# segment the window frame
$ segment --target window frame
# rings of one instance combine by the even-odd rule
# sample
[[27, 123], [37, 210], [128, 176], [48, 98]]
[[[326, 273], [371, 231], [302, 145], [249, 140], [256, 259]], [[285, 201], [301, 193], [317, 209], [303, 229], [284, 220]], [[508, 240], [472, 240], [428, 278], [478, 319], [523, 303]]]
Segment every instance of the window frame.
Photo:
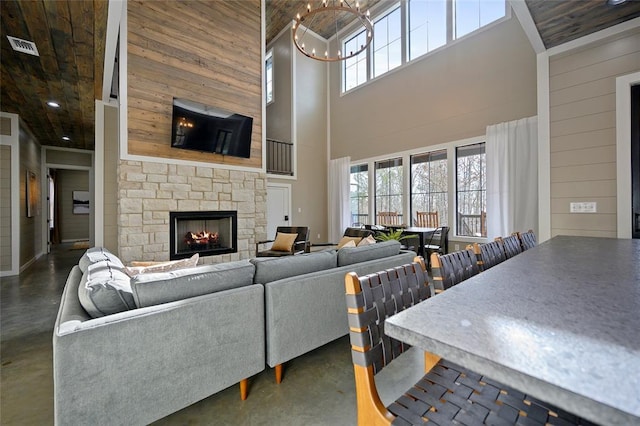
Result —
[[[345, 95], [383, 77], [406, 67], [435, 53], [454, 45], [459, 42], [475, 35], [511, 18], [511, 9], [508, 4], [508, 0], [504, 0], [504, 15], [460, 37], [454, 37], [455, 18], [454, 5], [455, 0], [446, 0], [447, 17], [446, 28], [446, 44], [410, 59], [409, 10], [408, 1], [403, 0], [381, 9], [374, 7], [371, 16], [373, 22], [392, 12], [399, 6], [401, 10], [401, 64], [377, 76], [374, 76], [373, 47], [373, 41], [358, 57], [366, 53], [366, 76], [364, 80], [347, 89], [346, 59], [340, 66], [340, 77], [341, 83], [340, 96]], [[344, 52], [345, 43], [351, 40], [357, 35], [366, 31], [360, 27], [354, 30], [352, 26], [350, 32], [348, 28], [343, 34], [338, 36], [338, 44]]]
[[[274, 73], [275, 67], [273, 55], [273, 47], [266, 52], [265, 57], [264, 67], [265, 83], [265, 104], [268, 106], [275, 102], [275, 88]], [[271, 65], [271, 92], [271, 99], [269, 99], [269, 74], [268, 70], [269, 62]]]
[[[455, 149], [455, 187], [456, 209], [455, 214], [456, 232], [456, 236], [465, 237], [479, 237], [486, 238], [486, 222], [484, 228], [484, 234], [477, 235], [461, 234], [462, 230], [461, 219], [463, 215], [470, 216], [478, 216], [479, 220], [479, 224], [482, 233], [482, 212], [484, 212], [486, 221], [487, 198], [486, 177], [486, 142], [482, 142], [458, 146]], [[480, 155], [480, 177], [479, 188], [460, 189], [459, 163], [459, 159], [463, 157], [469, 157], [473, 155]], [[480, 195], [480, 211], [476, 212], [465, 213], [461, 212], [461, 203], [460, 199], [461, 195], [471, 196], [473, 192]], [[461, 156], [459, 154], [460, 150], [466, 150], [470, 151], [477, 150], [481, 151], [476, 154], [472, 153]]]
[[[363, 215], [360, 209], [363, 199], [366, 199], [366, 211], [365, 211], [367, 219], [370, 217], [369, 210], [370, 212], [369, 201], [370, 197], [369, 182], [370, 182], [369, 175], [369, 165], [366, 163], [359, 163], [361, 164], [350, 165], [350, 185], [349, 202], [351, 221], [351, 226], [355, 226], [356, 223], [363, 223], [360, 220], [356, 221], [353, 220], [355, 216], [359, 218]], [[363, 195], [356, 195], [354, 198], [351, 187], [355, 185], [360, 189], [359, 183], [353, 183], [353, 176], [359, 173], [366, 173], [366, 190]], [[355, 213], [352, 208], [354, 200], [357, 200], [356, 203], [358, 207]], [[359, 190], [356, 194], [361, 194]]]
[[[438, 211], [438, 216], [439, 226], [448, 226], [449, 206], [448, 198], [449, 190], [449, 178], [448, 153], [446, 149], [432, 150], [411, 154], [409, 157], [410, 165], [409, 163], [410, 181], [409, 192], [410, 214], [412, 223], [417, 216], [417, 211], [433, 211], [433, 194], [444, 194], [446, 201], [446, 206], [445, 210], [446, 214], [441, 214], [440, 209], [436, 208], [435, 211]], [[433, 162], [444, 160], [446, 165], [445, 172], [446, 191], [433, 191], [431, 184], [432, 181], [430, 177], [432, 172]], [[415, 192], [416, 184], [414, 180], [414, 165], [428, 162], [429, 172], [429, 187], [426, 192]], [[425, 194], [429, 200], [427, 210], [420, 210], [414, 203], [414, 195]], [[428, 159], [424, 161], [415, 162], [413, 158], [424, 157], [427, 155]]]
[[[377, 216], [380, 211], [394, 211], [390, 209], [384, 210], [378, 210], [378, 201], [386, 197], [389, 207], [391, 204], [391, 199], [400, 196], [401, 200], [400, 204], [401, 208], [398, 212], [404, 222], [406, 207], [405, 209], [404, 196], [405, 191], [404, 184], [404, 178], [406, 174], [404, 169], [406, 162], [403, 161], [403, 157], [399, 156], [379, 160], [374, 162], [373, 169], [374, 176], [373, 189], [374, 196], [372, 197], [374, 202], [374, 221], [377, 225]], [[401, 189], [400, 193], [391, 193], [390, 191], [386, 193], [381, 193], [382, 188], [378, 188], [378, 170], [394, 168], [396, 167], [400, 167], [401, 178], [403, 182], [401, 185]]]

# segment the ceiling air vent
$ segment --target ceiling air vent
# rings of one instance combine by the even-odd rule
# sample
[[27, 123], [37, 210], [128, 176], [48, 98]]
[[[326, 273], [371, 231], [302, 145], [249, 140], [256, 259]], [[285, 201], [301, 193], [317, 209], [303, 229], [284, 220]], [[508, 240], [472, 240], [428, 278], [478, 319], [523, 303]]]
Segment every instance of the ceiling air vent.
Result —
[[37, 48], [34, 42], [29, 41], [10, 36], [7, 37], [11, 45], [14, 50], [20, 52], [36, 56], [40, 56], [39, 55]]

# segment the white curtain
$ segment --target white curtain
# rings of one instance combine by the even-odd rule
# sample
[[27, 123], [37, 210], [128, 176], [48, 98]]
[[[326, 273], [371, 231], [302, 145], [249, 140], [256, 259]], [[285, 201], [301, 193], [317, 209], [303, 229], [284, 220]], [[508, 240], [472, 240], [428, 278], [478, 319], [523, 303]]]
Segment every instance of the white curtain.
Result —
[[328, 215], [328, 236], [330, 242], [338, 242], [343, 235], [345, 228], [349, 226], [351, 221], [350, 216], [350, 157], [337, 158], [339, 159], [330, 160], [329, 166], [328, 187], [328, 194], [329, 198], [328, 206], [329, 210]]
[[507, 236], [516, 231], [526, 231], [532, 228], [537, 234], [538, 216], [538, 157], [537, 116], [514, 121], [487, 126], [486, 155], [487, 197], [487, 238], [492, 239], [498, 236]]

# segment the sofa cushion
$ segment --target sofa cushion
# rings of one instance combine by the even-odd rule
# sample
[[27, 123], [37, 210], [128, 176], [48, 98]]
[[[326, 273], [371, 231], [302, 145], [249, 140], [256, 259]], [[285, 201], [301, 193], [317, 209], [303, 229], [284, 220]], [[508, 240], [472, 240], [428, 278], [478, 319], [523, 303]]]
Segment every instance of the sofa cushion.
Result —
[[130, 277], [122, 271], [121, 264], [106, 260], [104, 261], [86, 265], [87, 269], [83, 276], [78, 289], [78, 297], [80, 302], [83, 307], [91, 317], [96, 318], [111, 314], [136, 308], [135, 305], [130, 284]]
[[123, 268], [124, 272], [131, 277], [133, 277], [139, 274], [165, 272], [194, 267], [196, 266], [200, 255], [197, 253], [189, 258], [179, 260], [155, 263], [147, 266], [132, 266]]
[[393, 240], [357, 247], [344, 247], [339, 250], [337, 254], [338, 266], [343, 266], [381, 258], [399, 254], [401, 246], [400, 242]]
[[136, 307], [145, 307], [198, 296], [252, 284], [255, 268], [247, 259], [242, 261], [230, 262], [211, 265], [200, 266], [172, 271], [137, 275], [131, 279], [131, 286]]
[[115, 265], [119, 265], [120, 268], [124, 267], [123, 263], [121, 262], [119, 258], [110, 252], [106, 248], [100, 247], [94, 247], [87, 250], [80, 259], [78, 264], [83, 274], [87, 271], [88, 266], [99, 262], [108, 261]]
[[249, 260], [255, 265], [256, 269], [254, 277], [254, 283], [259, 283], [263, 284], [294, 276], [300, 275], [312, 272], [334, 268], [337, 266], [336, 254], [335, 250], [326, 251], [289, 256], [277, 258], [256, 258]]

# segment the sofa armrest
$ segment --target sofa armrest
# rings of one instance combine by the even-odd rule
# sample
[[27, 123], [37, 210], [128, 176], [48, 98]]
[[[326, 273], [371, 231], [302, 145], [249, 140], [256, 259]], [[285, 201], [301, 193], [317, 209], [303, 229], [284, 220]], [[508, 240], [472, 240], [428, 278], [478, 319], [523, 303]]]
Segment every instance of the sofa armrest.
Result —
[[260, 285], [252, 285], [82, 321], [73, 312], [77, 282], [65, 288], [53, 335], [54, 410], [56, 424], [97, 424], [96, 420], [113, 424], [147, 424], [194, 403], [257, 373], [265, 369], [264, 314], [264, 288]]

